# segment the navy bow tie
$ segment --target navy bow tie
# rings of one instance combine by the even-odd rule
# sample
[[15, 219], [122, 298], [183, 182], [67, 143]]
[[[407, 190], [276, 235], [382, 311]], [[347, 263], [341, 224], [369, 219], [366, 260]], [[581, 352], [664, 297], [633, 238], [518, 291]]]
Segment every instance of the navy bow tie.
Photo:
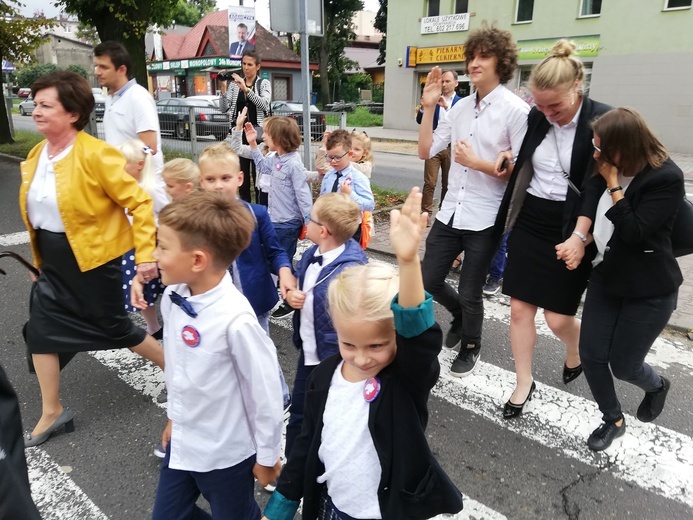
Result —
[[312, 256], [309, 260], [308, 265], [309, 267], [312, 263], [316, 263], [322, 267], [323, 259], [322, 255], [314, 255], [316, 256]]
[[170, 292], [170, 298], [173, 303], [177, 305], [190, 317], [195, 318], [198, 314], [195, 310], [191, 302], [187, 301], [187, 299], [174, 291]]

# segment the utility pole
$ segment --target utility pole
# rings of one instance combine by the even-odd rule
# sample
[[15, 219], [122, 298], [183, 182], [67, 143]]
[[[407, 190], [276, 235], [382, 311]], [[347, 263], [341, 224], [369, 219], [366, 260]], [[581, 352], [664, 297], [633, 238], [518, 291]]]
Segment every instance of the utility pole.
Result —
[[303, 161], [306, 169], [312, 170], [312, 157], [310, 145], [311, 141], [311, 121], [310, 116], [311, 94], [311, 74], [309, 64], [309, 45], [308, 22], [308, 0], [300, 0], [300, 27], [302, 83], [303, 96], [303, 140], [304, 144], [303, 157]]

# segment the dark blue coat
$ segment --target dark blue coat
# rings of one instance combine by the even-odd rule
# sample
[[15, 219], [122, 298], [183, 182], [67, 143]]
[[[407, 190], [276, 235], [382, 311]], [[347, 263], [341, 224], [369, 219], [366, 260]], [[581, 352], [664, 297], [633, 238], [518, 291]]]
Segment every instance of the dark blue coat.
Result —
[[[345, 250], [332, 262], [322, 268], [313, 291], [313, 306], [314, 326], [318, 357], [321, 361], [339, 351], [337, 337], [328, 309], [327, 290], [329, 283], [346, 267], [365, 264], [368, 260], [363, 250], [355, 240], [349, 239], [345, 245]], [[319, 246], [315, 245], [307, 250], [300, 259], [296, 271], [299, 289], [303, 287], [305, 275], [310, 260]], [[302, 348], [302, 340], [300, 336], [300, 310], [296, 310], [293, 317], [293, 323], [294, 331], [293, 338], [295, 346], [300, 349]]]
[[[433, 123], [434, 132], [438, 125], [441, 106], [436, 105], [434, 114]], [[459, 100], [463, 99], [455, 93], [451, 105], [451, 109]], [[418, 124], [421, 124], [422, 117], [423, 113], [421, 109], [417, 113], [416, 120]]]

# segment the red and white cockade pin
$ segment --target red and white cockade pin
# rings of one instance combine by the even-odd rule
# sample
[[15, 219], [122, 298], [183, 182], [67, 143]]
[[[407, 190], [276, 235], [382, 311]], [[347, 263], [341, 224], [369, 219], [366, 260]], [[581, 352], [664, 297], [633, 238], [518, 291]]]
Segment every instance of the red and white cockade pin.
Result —
[[199, 333], [192, 325], [188, 325], [183, 328], [181, 334], [184, 343], [189, 347], [194, 348], [200, 345], [201, 338]]
[[378, 396], [380, 392], [381, 386], [380, 380], [376, 377], [373, 377], [366, 380], [363, 390], [363, 395], [366, 402], [370, 403], [374, 401]]

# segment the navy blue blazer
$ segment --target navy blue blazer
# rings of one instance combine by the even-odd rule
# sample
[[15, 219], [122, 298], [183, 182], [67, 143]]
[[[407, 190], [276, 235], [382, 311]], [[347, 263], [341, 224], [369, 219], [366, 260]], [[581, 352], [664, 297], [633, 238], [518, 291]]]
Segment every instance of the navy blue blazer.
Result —
[[[439, 120], [439, 116], [441, 107], [438, 105], [436, 105], [433, 122], [433, 130], [435, 131], [438, 125]], [[451, 105], [451, 109], [459, 100], [463, 99], [455, 93]], [[416, 120], [418, 124], [421, 124], [422, 117], [423, 113], [421, 109], [417, 113]]]

